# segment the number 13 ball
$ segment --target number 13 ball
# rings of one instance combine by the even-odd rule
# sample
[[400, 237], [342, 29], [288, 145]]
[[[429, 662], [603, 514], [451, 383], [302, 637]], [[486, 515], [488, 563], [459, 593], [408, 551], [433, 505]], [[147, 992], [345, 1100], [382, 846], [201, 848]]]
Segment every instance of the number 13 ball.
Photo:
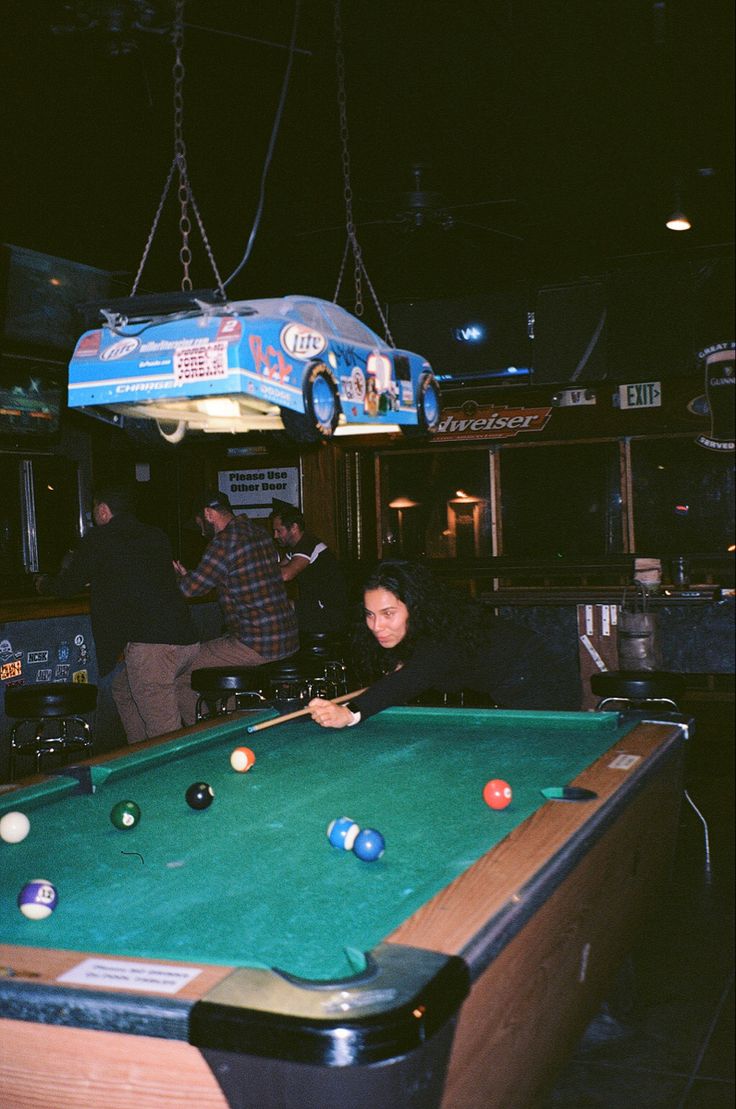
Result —
[[509, 805], [512, 799], [512, 791], [510, 786], [506, 781], [499, 779], [493, 779], [487, 782], [483, 790], [483, 798], [486, 804], [491, 808], [497, 810], [503, 809]]

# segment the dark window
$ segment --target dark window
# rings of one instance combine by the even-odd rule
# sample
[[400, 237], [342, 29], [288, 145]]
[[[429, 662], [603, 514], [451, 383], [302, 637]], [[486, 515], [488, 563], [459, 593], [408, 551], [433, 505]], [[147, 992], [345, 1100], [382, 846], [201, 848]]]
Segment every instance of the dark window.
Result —
[[492, 553], [492, 523], [490, 481], [490, 457], [488, 449], [475, 450], [410, 452], [383, 456], [381, 463], [381, 502], [382, 556], [449, 558], [489, 557]]
[[733, 455], [706, 449], [691, 439], [632, 441], [631, 452], [633, 480], [634, 528], [637, 551], [664, 557], [682, 554], [705, 554], [725, 557], [733, 540], [734, 502], [734, 476]]
[[44, 458], [35, 458], [32, 464], [34, 502], [39, 571], [57, 573], [64, 556], [78, 541], [79, 500], [77, 486], [77, 466], [73, 461], [57, 456]]
[[503, 450], [499, 452], [502, 521], [501, 554], [525, 558], [577, 560], [594, 558], [622, 551], [621, 505], [618, 444], [614, 443], [593, 443]]

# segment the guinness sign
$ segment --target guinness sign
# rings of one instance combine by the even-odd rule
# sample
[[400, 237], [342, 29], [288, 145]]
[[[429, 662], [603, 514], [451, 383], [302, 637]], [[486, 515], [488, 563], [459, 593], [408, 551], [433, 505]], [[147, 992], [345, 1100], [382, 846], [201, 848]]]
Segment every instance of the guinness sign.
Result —
[[696, 442], [709, 449], [719, 451], [733, 451], [735, 446], [734, 393], [735, 378], [734, 373], [734, 349], [736, 344], [732, 342], [715, 344], [700, 352], [699, 359], [704, 368], [705, 382], [705, 392], [704, 399], [711, 418], [710, 435], [698, 435]]

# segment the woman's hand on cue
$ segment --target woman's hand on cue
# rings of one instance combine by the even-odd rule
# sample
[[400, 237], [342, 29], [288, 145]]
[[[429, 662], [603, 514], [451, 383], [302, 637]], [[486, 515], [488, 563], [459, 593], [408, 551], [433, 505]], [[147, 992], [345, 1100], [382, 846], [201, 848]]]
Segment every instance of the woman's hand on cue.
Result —
[[340, 728], [348, 726], [353, 718], [352, 712], [343, 705], [338, 705], [322, 698], [314, 698], [308, 703], [307, 708], [313, 720], [323, 727]]

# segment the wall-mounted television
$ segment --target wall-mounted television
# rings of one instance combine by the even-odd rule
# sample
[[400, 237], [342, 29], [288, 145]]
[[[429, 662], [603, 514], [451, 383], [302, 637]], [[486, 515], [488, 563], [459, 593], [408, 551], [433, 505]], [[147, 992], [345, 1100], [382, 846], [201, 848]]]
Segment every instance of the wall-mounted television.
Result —
[[59, 433], [61, 411], [65, 401], [66, 375], [63, 367], [50, 371], [46, 367], [34, 366], [30, 360], [18, 369], [19, 362], [11, 357], [0, 356], [0, 446], [8, 446], [15, 442], [39, 441], [48, 439]]
[[392, 302], [389, 306], [388, 320], [394, 341], [401, 347], [416, 351], [428, 359], [439, 378], [500, 378], [506, 383], [511, 378], [528, 374], [531, 363], [531, 346], [527, 297], [521, 293], [492, 293], [465, 298]]
[[0, 336], [4, 348], [23, 349], [33, 348], [70, 354], [84, 327], [77, 307], [86, 302], [103, 299], [123, 292], [111, 272], [10, 244], [1, 244], [0, 249]]

